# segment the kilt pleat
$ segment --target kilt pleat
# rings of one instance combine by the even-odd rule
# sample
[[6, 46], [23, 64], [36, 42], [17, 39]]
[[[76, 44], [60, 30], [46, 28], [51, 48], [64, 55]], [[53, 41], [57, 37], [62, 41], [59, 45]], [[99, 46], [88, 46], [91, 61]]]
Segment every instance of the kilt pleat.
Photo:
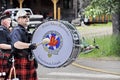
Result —
[[[0, 58], [0, 73], [5, 72], [6, 74], [7, 75], [9, 71], [10, 67], [8, 65], [8, 59], [5, 58]], [[7, 57], [8, 58], [10, 55], [11, 54], [5, 53], [4, 52], [4, 57]], [[2, 76], [1, 74], [0, 79], [2, 78], [5, 78], [7, 76]], [[2, 54], [1, 52], [0, 54]]]
[[[39, 80], [37, 78], [37, 74], [34, 64], [34, 59], [33, 61], [29, 61], [27, 58], [15, 58], [15, 65], [16, 73], [16, 77], [20, 79], [18, 80]], [[12, 77], [13, 79], [13, 74]]]

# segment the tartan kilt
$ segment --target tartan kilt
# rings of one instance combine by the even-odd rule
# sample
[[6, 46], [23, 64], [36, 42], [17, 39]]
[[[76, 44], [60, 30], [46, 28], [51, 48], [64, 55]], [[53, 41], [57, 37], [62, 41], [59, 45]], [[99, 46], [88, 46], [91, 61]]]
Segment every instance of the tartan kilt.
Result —
[[[18, 80], [39, 80], [37, 78], [37, 74], [34, 64], [34, 60], [30, 61], [29, 62], [28, 58], [26, 58], [22, 57], [24, 58], [15, 58], [15, 65], [16, 73], [16, 77], [20, 79]], [[13, 73], [12, 75], [12, 80], [13, 78]]]
[[[10, 67], [8, 65], [8, 59], [10, 55], [9, 53], [4, 53], [4, 57], [6, 58], [0, 58], [0, 73], [3, 72], [7, 73], [5, 74], [7, 75], [9, 71]], [[7, 76], [2, 76], [1, 74], [0, 79], [1, 80], [1, 78], [5, 78]], [[3, 53], [0, 53], [0, 57], [1, 57]]]

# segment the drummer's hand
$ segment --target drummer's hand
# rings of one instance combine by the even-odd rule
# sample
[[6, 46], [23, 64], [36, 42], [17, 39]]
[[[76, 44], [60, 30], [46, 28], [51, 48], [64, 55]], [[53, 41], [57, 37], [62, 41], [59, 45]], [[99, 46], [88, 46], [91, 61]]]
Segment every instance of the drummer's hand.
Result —
[[29, 49], [33, 50], [37, 48], [37, 44], [35, 43], [33, 43], [29, 45]]

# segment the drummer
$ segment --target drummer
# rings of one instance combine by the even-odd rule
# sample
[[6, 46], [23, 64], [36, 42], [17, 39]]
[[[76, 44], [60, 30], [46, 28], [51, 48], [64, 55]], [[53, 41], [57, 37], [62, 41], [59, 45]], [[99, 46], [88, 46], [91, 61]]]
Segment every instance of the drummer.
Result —
[[11, 15], [3, 14], [0, 18], [1, 22], [0, 20], [1, 24], [0, 27], [0, 80], [1, 80], [1, 78], [5, 78], [9, 69], [9, 67], [7, 63], [8, 63], [8, 60], [10, 55], [11, 47], [10, 42], [11, 44], [10, 34], [10, 30], [9, 29], [11, 21], [10, 16]]
[[31, 52], [31, 50], [36, 49], [37, 45], [36, 47], [36, 44], [31, 44], [30, 41], [27, 29], [28, 25], [27, 24], [29, 21], [29, 16], [26, 11], [22, 10], [20, 10], [17, 12], [16, 19], [18, 23], [18, 26], [15, 27], [11, 33], [11, 35], [10, 35], [12, 40], [13, 52], [13, 54], [15, 58], [15, 63], [16, 73], [16, 77], [20, 79], [18, 80], [38, 80], [37, 78], [37, 74], [36, 70], [37, 64]]

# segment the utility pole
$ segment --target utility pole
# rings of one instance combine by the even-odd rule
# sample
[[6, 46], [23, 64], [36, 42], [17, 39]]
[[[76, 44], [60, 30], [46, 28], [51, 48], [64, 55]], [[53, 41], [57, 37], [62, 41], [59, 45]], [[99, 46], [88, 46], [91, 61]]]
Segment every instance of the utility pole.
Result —
[[19, 5], [20, 3], [19, 7], [22, 8], [22, 4], [24, 0], [19, 0]]
[[58, 8], [58, 20], [60, 20], [61, 16], [61, 10], [59, 6]]
[[13, 5], [13, 1], [11, 0], [10, 1], [10, 5]]
[[54, 5], [54, 19], [56, 19], [56, 5], [58, 1], [59, 0], [52, 0], [52, 1]]

